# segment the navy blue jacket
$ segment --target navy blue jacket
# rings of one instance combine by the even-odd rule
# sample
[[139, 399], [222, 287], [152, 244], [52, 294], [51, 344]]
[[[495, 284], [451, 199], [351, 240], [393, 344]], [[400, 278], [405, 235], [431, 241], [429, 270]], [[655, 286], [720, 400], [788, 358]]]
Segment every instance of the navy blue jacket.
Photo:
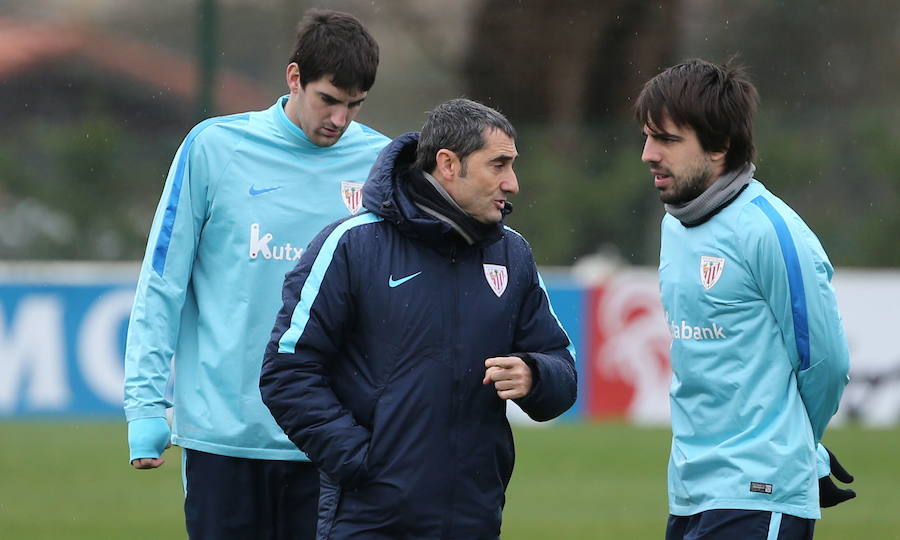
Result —
[[322, 474], [319, 537], [414, 538], [495, 538], [499, 535], [505, 489], [513, 471], [514, 447], [504, 403], [491, 385], [482, 385], [486, 358], [517, 354], [533, 369], [533, 389], [516, 403], [532, 418], [543, 421], [559, 416], [574, 403], [576, 392], [574, 349], [552, 310], [527, 241], [499, 223], [495, 233], [470, 246], [447, 224], [417, 210], [403, 187], [418, 135], [406, 133], [383, 150], [365, 186], [363, 203], [369, 212], [334, 223], [317, 235], [285, 282], [281, 310], [266, 351], [260, 383], [263, 400], [291, 440], [310, 457]]

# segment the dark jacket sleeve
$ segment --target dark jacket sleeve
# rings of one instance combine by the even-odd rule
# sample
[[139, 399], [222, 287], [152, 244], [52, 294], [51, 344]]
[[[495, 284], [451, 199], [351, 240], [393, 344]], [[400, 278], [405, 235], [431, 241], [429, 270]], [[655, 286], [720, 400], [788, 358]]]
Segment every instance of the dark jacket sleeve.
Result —
[[334, 392], [330, 375], [330, 364], [341, 357], [342, 336], [352, 317], [352, 309], [347, 245], [339, 227], [327, 229], [314, 239], [295, 268], [286, 276], [283, 292], [284, 304], [278, 315], [264, 358], [261, 372], [260, 389], [263, 401], [286, 434], [311, 460], [317, 467], [343, 486], [348, 487], [360, 483], [366, 474], [365, 462], [370, 438], [368, 429], [358, 424], [352, 414], [344, 408]]
[[559, 416], [574, 404], [577, 394], [577, 376], [575, 366], [575, 349], [552, 309], [546, 290], [528, 250], [532, 268], [532, 282], [521, 308], [514, 351], [531, 367], [533, 381], [532, 388], [528, 395], [514, 401], [535, 421], [546, 421]]

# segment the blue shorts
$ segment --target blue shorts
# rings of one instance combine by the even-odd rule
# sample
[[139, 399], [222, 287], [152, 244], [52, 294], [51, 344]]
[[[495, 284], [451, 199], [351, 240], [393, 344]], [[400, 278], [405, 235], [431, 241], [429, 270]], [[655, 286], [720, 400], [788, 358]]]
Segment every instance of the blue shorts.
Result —
[[724, 510], [711, 510], [688, 516], [669, 516], [665, 540], [812, 540], [815, 523], [815, 519], [805, 519], [786, 514], [766, 511], [722, 509]]
[[310, 462], [266, 460], [228, 457], [187, 449], [183, 449], [183, 470], [186, 494], [184, 508], [188, 536], [193, 540], [246, 540], [310, 540], [315, 538], [318, 504], [319, 474]]

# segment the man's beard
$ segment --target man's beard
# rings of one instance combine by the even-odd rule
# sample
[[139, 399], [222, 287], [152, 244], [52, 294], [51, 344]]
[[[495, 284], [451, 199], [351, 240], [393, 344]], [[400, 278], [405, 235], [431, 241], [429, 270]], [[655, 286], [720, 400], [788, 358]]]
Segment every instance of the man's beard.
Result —
[[686, 171], [677, 177], [672, 176], [672, 182], [673, 192], [667, 193], [659, 190], [659, 196], [661, 201], [666, 204], [675, 205], [681, 205], [691, 201], [701, 195], [709, 186], [714, 181], [712, 167], [708, 162], [703, 162], [697, 167]]

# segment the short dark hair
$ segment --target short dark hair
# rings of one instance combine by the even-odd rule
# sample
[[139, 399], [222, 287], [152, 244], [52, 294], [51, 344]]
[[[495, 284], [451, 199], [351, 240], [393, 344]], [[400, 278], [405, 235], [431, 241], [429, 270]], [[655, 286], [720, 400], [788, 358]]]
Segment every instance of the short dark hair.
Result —
[[295, 48], [289, 63], [298, 63], [301, 87], [305, 87], [308, 83], [329, 75], [332, 77], [330, 82], [339, 88], [346, 90], [368, 91], [374, 83], [379, 60], [379, 48], [376, 42], [360, 21], [350, 14], [328, 10], [310, 9], [305, 14], [298, 28]]
[[658, 126], [666, 116], [677, 126], [688, 126], [694, 130], [703, 149], [708, 152], [726, 151], [725, 166], [726, 171], [733, 170], [755, 159], [752, 129], [754, 115], [759, 99], [757, 90], [747, 77], [743, 68], [730, 59], [725, 65], [717, 65], [701, 59], [691, 59], [667, 69], [645, 83], [635, 104], [635, 115], [639, 122], [651, 128]]
[[431, 173], [436, 168], [436, 155], [439, 150], [446, 149], [453, 151], [461, 160], [463, 169], [462, 174], [465, 175], [465, 158], [485, 145], [484, 133], [490, 129], [497, 129], [515, 140], [517, 132], [507, 118], [498, 111], [480, 103], [464, 98], [456, 98], [435, 107], [429, 114], [422, 128], [416, 152], [415, 168]]

